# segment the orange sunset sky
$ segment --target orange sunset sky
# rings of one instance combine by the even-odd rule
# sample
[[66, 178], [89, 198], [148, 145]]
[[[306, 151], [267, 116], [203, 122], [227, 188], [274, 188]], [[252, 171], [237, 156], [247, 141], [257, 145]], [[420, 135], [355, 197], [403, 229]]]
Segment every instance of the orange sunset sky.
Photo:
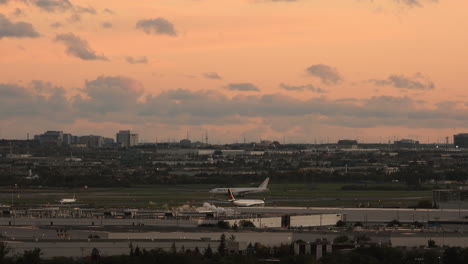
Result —
[[140, 142], [180, 140], [188, 134], [192, 141], [202, 140], [207, 130], [210, 143], [248, 142], [266, 139], [289, 143], [335, 142], [339, 139], [356, 139], [361, 142], [376, 142], [407, 138], [428, 142], [444, 142], [446, 136], [468, 131], [468, 25], [466, 0], [164, 0], [103, 0], [95, 1], [73, 0], [0, 0], [0, 138], [15, 138], [20, 139], [49, 130], [59, 130], [76, 135], [99, 135], [114, 137], [117, 130], [128, 129], [140, 134]]

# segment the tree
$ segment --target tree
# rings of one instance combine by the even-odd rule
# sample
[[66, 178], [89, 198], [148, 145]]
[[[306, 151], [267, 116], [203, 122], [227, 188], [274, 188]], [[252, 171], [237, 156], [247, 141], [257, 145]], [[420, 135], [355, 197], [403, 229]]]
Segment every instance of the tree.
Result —
[[254, 255], [255, 251], [255, 250], [251, 242], [250, 242], [247, 247], [247, 254], [250, 255]]
[[194, 250], [194, 254], [196, 255], [200, 255], [200, 251], [197, 245]]
[[209, 243], [208, 246], [205, 250], [203, 256], [204, 254], [204, 257], [208, 258], [212, 258], [213, 256], [213, 252]]
[[93, 248], [91, 254], [91, 260], [94, 262], [96, 262], [100, 260], [100, 252], [97, 248]]
[[32, 250], [25, 250], [23, 254], [23, 256], [18, 259], [17, 263], [26, 264], [40, 264], [41, 262], [41, 257], [42, 253], [40, 248], [35, 248]]
[[222, 256], [224, 256], [226, 252], [227, 248], [226, 247], [226, 238], [224, 233], [223, 233], [220, 238], [220, 243], [218, 247], [218, 253]]
[[172, 254], [176, 254], [177, 253], [177, 249], [174, 241], [171, 246], [171, 252]]
[[129, 245], [130, 250], [129, 254], [130, 256], [134, 256], [134, 248], [132, 242], [130, 242]]
[[3, 261], [10, 251], [11, 249], [6, 242], [0, 242], [0, 263], [3, 263]]
[[428, 241], [428, 247], [431, 248], [437, 247], [436, 244], [436, 242], [434, 240], [430, 239]]
[[135, 256], [140, 256], [141, 255], [141, 251], [139, 247], [140, 246], [136, 246], [136, 247], [133, 254]]

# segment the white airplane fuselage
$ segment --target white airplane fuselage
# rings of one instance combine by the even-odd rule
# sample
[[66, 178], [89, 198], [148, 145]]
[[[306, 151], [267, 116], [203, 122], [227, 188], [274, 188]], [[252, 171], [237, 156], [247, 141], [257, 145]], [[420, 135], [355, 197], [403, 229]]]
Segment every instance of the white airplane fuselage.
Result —
[[75, 203], [76, 201], [76, 199], [61, 199], [59, 202], [62, 204]]
[[245, 207], [260, 206], [264, 206], [265, 204], [266, 203], [262, 200], [252, 200], [243, 199], [239, 200], [235, 200], [231, 201], [232, 204], [239, 207]]
[[251, 187], [231, 188], [230, 187], [224, 188], [215, 188], [210, 190], [209, 192], [213, 194], [222, 194], [224, 195], [228, 193], [228, 190], [232, 190], [230, 191], [235, 195], [242, 195], [250, 193], [259, 193], [269, 191], [267, 187], [269, 182], [269, 178], [266, 178], [260, 185], [259, 187]]
[[234, 196], [234, 195], [230, 189], [227, 190], [228, 194], [228, 201], [232, 203], [234, 205], [240, 207], [262, 206], [264, 206], [265, 202], [262, 200], [247, 199], [243, 199], [237, 200]]
[[58, 201], [62, 204], [66, 204], [75, 203], [76, 201], [76, 197], [74, 194], [73, 198], [64, 198]]

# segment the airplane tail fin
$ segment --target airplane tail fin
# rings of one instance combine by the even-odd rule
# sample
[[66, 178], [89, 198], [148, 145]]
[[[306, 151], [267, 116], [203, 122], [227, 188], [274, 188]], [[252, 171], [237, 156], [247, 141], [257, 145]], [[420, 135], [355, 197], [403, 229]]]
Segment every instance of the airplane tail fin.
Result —
[[228, 190], [228, 197], [229, 201], [234, 201], [235, 199], [234, 195], [233, 194], [229, 188]]
[[269, 181], [270, 178], [266, 178], [260, 185], [259, 188], [262, 189], [266, 189], [268, 185]]

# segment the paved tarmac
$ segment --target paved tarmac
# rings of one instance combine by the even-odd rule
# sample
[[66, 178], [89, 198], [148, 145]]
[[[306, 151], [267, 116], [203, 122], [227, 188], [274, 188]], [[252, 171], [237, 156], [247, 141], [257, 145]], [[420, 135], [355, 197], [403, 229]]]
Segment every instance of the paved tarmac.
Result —
[[324, 213], [329, 214], [333, 213], [345, 215], [344, 220], [351, 222], [371, 222], [382, 223], [397, 220], [401, 222], [412, 222], [417, 221], [421, 222], [436, 221], [465, 221], [468, 227], [468, 209], [418, 209], [396, 208], [335, 208], [313, 207], [239, 207], [234, 210], [240, 213], [253, 213], [251, 214], [268, 213], [297, 214], [317, 214]]

